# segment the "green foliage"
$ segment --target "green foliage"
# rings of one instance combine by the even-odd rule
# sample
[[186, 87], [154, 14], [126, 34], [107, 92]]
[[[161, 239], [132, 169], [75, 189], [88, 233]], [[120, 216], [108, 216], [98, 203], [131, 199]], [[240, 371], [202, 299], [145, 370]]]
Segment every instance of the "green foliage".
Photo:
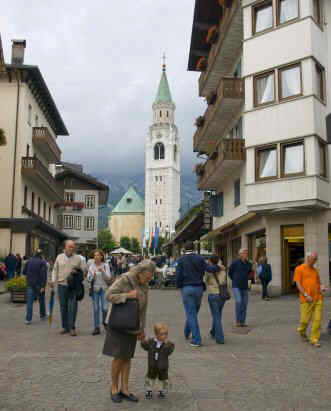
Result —
[[112, 234], [109, 229], [104, 229], [99, 231], [98, 236], [98, 247], [103, 250], [103, 251], [108, 253], [115, 249], [118, 245], [117, 244], [113, 238]]
[[123, 236], [122, 238], [121, 236], [120, 243], [120, 247], [124, 248], [130, 251], [131, 245], [131, 241], [129, 237], [127, 236]]
[[18, 276], [6, 282], [6, 287], [8, 291], [25, 291], [27, 287], [27, 285], [26, 276]]
[[130, 251], [131, 251], [135, 254], [139, 254], [141, 251], [141, 247], [139, 242], [137, 238], [133, 237], [132, 236], [130, 243]]

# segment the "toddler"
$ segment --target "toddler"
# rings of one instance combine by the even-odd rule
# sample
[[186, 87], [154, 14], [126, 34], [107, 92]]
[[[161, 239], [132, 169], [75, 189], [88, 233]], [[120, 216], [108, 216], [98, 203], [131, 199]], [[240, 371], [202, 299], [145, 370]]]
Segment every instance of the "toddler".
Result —
[[148, 400], [153, 398], [153, 389], [155, 386], [158, 379], [160, 381], [161, 385], [159, 392], [159, 398], [165, 398], [168, 391], [169, 384], [168, 379], [169, 360], [168, 357], [173, 353], [175, 346], [172, 342], [168, 341], [168, 326], [162, 323], [158, 323], [154, 325], [155, 338], [146, 339], [140, 343], [144, 350], [148, 352], [148, 369], [145, 381], [145, 390], [146, 388], [145, 396]]

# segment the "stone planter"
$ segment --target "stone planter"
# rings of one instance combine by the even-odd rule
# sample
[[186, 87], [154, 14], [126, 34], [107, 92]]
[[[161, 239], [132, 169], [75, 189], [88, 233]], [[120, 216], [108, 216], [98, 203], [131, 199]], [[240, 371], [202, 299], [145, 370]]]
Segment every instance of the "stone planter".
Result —
[[27, 301], [27, 295], [26, 290], [12, 290], [10, 291], [11, 297], [11, 302], [16, 303], [26, 303]]

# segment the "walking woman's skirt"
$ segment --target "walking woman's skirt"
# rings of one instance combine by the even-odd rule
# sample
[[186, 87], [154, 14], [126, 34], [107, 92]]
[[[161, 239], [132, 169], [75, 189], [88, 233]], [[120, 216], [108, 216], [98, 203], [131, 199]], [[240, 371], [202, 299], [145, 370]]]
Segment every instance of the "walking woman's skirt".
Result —
[[137, 341], [137, 335], [124, 333], [113, 329], [107, 328], [107, 332], [106, 336], [103, 350], [103, 354], [109, 356], [119, 359], [128, 360], [134, 357]]

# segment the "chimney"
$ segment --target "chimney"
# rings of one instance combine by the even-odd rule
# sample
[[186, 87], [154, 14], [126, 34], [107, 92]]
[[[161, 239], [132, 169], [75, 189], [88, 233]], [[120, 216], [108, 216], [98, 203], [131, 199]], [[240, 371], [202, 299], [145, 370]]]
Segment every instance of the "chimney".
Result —
[[15, 39], [17, 40], [12, 40], [12, 56], [11, 63], [17, 65], [22, 65], [24, 62], [24, 56], [26, 44], [26, 40], [21, 40]]

